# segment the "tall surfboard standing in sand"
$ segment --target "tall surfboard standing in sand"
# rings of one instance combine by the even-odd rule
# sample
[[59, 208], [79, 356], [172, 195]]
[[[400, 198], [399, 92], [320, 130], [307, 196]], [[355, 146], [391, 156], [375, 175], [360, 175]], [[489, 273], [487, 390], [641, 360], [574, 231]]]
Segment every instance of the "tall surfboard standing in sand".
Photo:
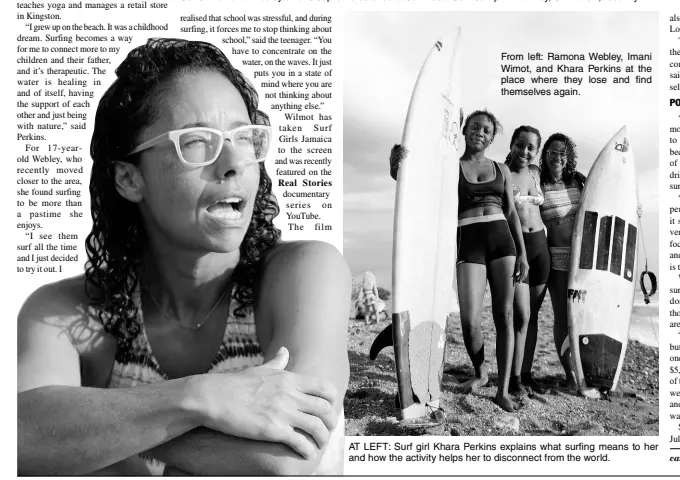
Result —
[[[456, 254], [458, 160], [461, 141], [461, 127], [457, 55], [460, 39], [460, 28], [454, 34], [436, 42], [427, 57], [418, 77], [408, 110], [402, 141], [406, 153], [400, 164], [397, 182], [393, 239], [393, 308], [392, 325], [377, 338], [371, 351], [372, 359], [385, 345], [394, 344], [400, 407], [404, 422], [418, 423], [438, 410], [446, 339], [446, 321], [455, 297], [453, 285]], [[391, 329], [392, 339], [387, 339]]]
[[567, 304], [572, 365], [580, 392], [587, 396], [595, 396], [597, 388], [616, 389], [626, 351], [633, 303], [637, 258], [638, 218], [637, 212], [638, 204], [636, 173], [634, 157], [625, 125], [606, 145], [597, 158], [588, 175], [573, 233]]

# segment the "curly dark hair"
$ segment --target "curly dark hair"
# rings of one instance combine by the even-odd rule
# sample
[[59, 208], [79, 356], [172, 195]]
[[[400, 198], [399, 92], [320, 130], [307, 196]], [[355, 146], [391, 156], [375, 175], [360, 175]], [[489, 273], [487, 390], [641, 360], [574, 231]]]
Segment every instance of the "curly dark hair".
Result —
[[[116, 70], [117, 78], [100, 100], [96, 114], [90, 152], [93, 162], [90, 184], [92, 229], [86, 240], [87, 262], [85, 268], [85, 286], [88, 297], [95, 308], [106, 332], [114, 335], [121, 346], [128, 346], [140, 331], [137, 308], [131, 296], [139, 284], [138, 269], [147, 240], [141, 215], [136, 204], [120, 196], [115, 187], [114, 162], [140, 163], [140, 154], [127, 156], [137, 142], [137, 136], [141, 129], [156, 120], [158, 114], [155, 103], [160, 93], [159, 89], [163, 82], [181, 74], [201, 70], [210, 70], [224, 75], [238, 90], [246, 106], [252, 124], [269, 125], [268, 116], [258, 109], [258, 95], [252, 85], [229, 61], [223, 52], [213, 45], [205, 42], [162, 38], [155, 38], [132, 50]], [[277, 202], [271, 191], [272, 184], [263, 163], [259, 163], [260, 178], [251, 221], [240, 248], [240, 259], [233, 273], [234, 295], [239, 304], [235, 314], [244, 316], [245, 307], [253, 304], [264, 255], [280, 240], [280, 231], [272, 224], [279, 211]]]
[[571, 138], [564, 134], [560, 133], [553, 133], [546, 141], [543, 149], [541, 153], [540, 166], [541, 170], [540, 181], [543, 184], [553, 183], [547, 170], [544, 166], [546, 162], [547, 152], [551, 143], [557, 141], [563, 142], [565, 145], [567, 153], [567, 161], [562, 172], [562, 180], [566, 185], [570, 184], [576, 173], [577, 158], [576, 145]]
[[[526, 125], [522, 125], [515, 129], [512, 135], [510, 143], [510, 150], [512, 147], [519, 134], [523, 132], [536, 134], [537, 138], [537, 144], [536, 148], [540, 150], [541, 142], [541, 136], [539, 130], [531, 126]], [[508, 165], [510, 164], [511, 156], [510, 152], [506, 157], [505, 164]]]
[[470, 119], [476, 116], [482, 115], [487, 117], [492, 124], [494, 128], [492, 138], [496, 138], [495, 137], [497, 133], [502, 133], [503, 131], [502, 125], [495, 115], [485, 109], [486, 110], [477, 110], [468, 115], [465, 120], [462, 131], [464, 136]]

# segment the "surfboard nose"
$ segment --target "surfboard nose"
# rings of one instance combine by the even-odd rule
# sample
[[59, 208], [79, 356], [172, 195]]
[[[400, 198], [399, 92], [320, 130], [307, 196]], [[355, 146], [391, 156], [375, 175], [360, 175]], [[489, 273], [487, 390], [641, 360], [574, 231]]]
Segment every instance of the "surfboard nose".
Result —
[[[625, 153], [630, 150], [630, 144], [627, 132], [627, 127], [625, 124], [613, 137], [614, 144], [614, 148], [620, 152]], [[625, 157], [621, 159], [625, 162]]]
[[460, 41], [461, 33], [461, 27], [457, 26], [450, 31], [443, 35], [438, 40], [435, 45], [439, 51], [444, 47], [445, 49], [454, 48], [456, 44]]

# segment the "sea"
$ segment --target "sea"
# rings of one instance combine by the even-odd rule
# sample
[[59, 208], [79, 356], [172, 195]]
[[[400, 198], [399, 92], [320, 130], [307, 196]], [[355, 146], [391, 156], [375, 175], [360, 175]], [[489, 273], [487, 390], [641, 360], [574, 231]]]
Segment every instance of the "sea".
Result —
[[[646, 345], [659, 348], [659, 311], [658, 296], [650, 297], [650, 304], [645, 304], [642, 292], [636, 290], [634, 298], [634, 303], [631, 318], [631, 323], [629, 331], [629, 339], [638, 341]], [[392, 312], [391, 299], [386, 302], [387, 311]], [[454, 300], [451, 310], [453, 312], [458, 312], [457, 304]], [[487, 298], [489, 292], [487, 288]], [[548, 304], [550, 300], [546, 298]]]
[[633, 309], [631, 317], [631, 323], [629, 331], [629, 339], [638, 341], [646, 345], [659, 348], [659, 311], [658, 296], [650, 297], [650, 304], [645, 304], [642, 292], [636, 291], [635, 293]]

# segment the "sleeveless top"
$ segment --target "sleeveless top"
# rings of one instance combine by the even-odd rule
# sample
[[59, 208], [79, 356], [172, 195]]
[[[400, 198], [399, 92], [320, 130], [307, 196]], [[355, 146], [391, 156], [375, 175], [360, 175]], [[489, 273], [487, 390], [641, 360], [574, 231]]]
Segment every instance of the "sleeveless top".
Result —
[[[264, 364], [264, 359], [257, 335], [254, 314], [252, 305], [241, 310], [246, 314], [240, 318], [233, 313], [240, 304], [234, 297], [235, 285], [230, 296], [227, 321], [222, 341], [214, 358], [204, 373], [231, 373]], [[108, 388], [123, 388], [160, 382], [172, 378], [163, 372], [152, 351], [146, 332], [143, 319], [140, 290], [138, 288], [133, 295], [133, 299], [138, 308], [141, 330], [128, 349], [118, 347]], [[317, 470], [317, 474], [327, 468], [332, 470], [338, 461], [342, 462], [344, 453], [344, 412], [341, 412], [338, 425], [331, 435], [331, 439]], [[163, 475], [166, 464], [160, 460], [139, 454], [146, 463], [151, 475]], [[337, 448], [333, 449], [334, 444]]]
[[539, 206], [543, 204], [544, 200], [544, 196], [541, 190], [539, 180], [535, 174], [529, 168], [529, 172], [534, 180], [536, 195], [522, 195], [520, 190], [513, 182], [513, 194], [514, 200], [516, 205], [529, 204]]
[[556, 190], [554, 184], [544, 183], [545, 197], [544, 203], [540, 206], [540, 212], [543, 223], [548, 228], [568, 223], [573, 223], [579, 208], [581, 197], [581, 192], [578, 187], [577, 179], [573, 179], [563, 190]]
[[491, 206], [503, 207], [504, 179], [503, 174], [497, 162], [493, 161], [494, 171], [494, 178], [488, 181], [479, 183], [473, 183], [468, 181], [461, 166], [459, 166], [460, 171], [458, 189], [459, 206], [458, 211], [459, 215], [464, 212], [478, 207]]
[[[235, 372], [245, 368], [258, 366], [263, 363], [263, 357], [257, 337], [252, 306], [245, 309], [245, 317], [236, 317], [233, 312], [239, 304], [233, 297], [233, 289], [228, 309], [228, 317], [222, 342], [215, 356], [210, 365], [204, 373], [220, 373]], [[130, 348], [124, 349], [118, 347], [108, 388], [118, 388], [133, 387], [145, 384], [151, 384], [170, 379], [168, 375], [163, 372], [152, 351], [145, 329], [141, 305], [141, 297], [139, 289], [133, 295], [134, 301], [138, 308], [141, 330], [139, 334], [132, 342]], [[139, 455], [147, 464], [152, 475], [162, 475], [165, 467], [165, 463], [151, 457]]]

